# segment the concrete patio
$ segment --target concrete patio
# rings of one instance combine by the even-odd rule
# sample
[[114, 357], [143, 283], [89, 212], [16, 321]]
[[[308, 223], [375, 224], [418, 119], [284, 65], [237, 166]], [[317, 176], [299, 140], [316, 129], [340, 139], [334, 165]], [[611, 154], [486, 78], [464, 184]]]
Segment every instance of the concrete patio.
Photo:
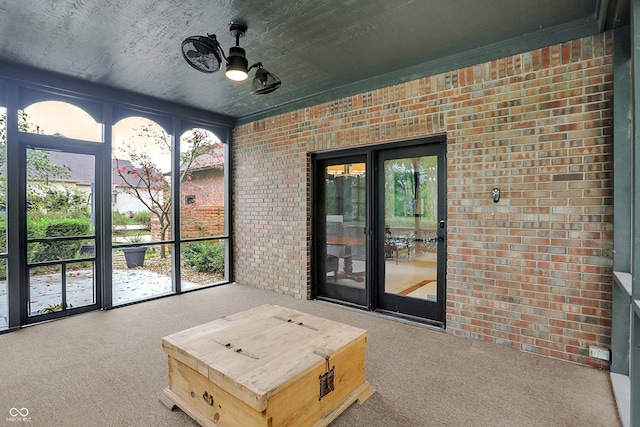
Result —
[[[113, 271], [113, 304], [118, 305], [143, 299], [170, 293], [172, 289], [171, 277], [159, 274], [152, 271], [141, 269], [119, 269]], [[31, 277], [30, 286], [29, 312], [31, 316], [36, 315], [49, 307], [61, 304], [61, 287], [60, 274], [43, 274]], [[67, 303], [76, 308], [93, 304], [95, 300], [95, 292], [93, 282], [93, 269], [67, 271], [66, 280], [66, 289]], [[7, 327], [7, 281], [0, 281], [0, 329]], [[183, 280], [183, 287], [196, 287], [201, 285]]]

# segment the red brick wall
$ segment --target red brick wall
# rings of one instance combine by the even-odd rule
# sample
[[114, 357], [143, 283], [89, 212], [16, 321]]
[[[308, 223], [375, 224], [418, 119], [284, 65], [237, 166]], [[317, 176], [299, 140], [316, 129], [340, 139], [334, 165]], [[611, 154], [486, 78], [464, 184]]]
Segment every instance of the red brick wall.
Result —
[[[552, 357], [603, 367], [603, 363], [588, 357], [589, 344], [610, 345], [612, 238], [612, 40], [609, 32], [369, 92], [247, 124], [236, 128], [234, 149], [234, 181], [235, 273], [237, 282], [306, 298], [310, 289], [310, 173], [308, 152], [407, 139], [444, 132], [447, 138], [448, 257], [447, 262], [447, 329], [450, 333], [488, 341]], [[493, 204], [490, 196], [493, 186], [502, 190], [501, 203]]]
[[[224, 235], [224, 172], [220, 170], [195, 171], [186, 181], [181, 184], [181, 198], [180, 202], [181, 216], [181, 238], [189, 238]], [[161, 240], [159, 219], [153, 214], [151, 220], [151, 235], [153, 240]], [[195, 196], [195, 201], [191, 204], [186, 204], [185, 198], [191, 195]], [[165, 235], [168, 240], [171, 236], [171, 227]]]
[[196, 171], [181, 184], [181, 196], [182, 194], [181, 206], [185, 206], [185, 197], [189, 195], [196, 195], [196, 204], [214, 206], [224, 206], [224, 170], [206, 170], [204, 171]]

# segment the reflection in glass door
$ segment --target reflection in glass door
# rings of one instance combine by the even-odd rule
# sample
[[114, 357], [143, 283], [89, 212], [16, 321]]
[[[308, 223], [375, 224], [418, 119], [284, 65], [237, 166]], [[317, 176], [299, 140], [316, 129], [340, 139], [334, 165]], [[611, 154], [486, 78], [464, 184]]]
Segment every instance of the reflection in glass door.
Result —
[[359, 305], [366, 305], [366, 258], [367, 248], [365, 231], [366, 227], [366, 195], [367, 173], [365, 163], [365, 156], [320, 162], [316, 190], [319, 194], [317, 210], [317, 221], [316, 225], [318, 233], [317, 258], [320, 262], [317, 291], [318, 296], [334, 299]]
[[26, 220], [27, 250], [28, 296], [27, 302], [29, 322], [97, 308], [99, 297], [95, 271], [95, 254], [96, 242], [94, 221], [95, 217], [95, 159], [94, 155], [30, 148], [26, 150], [27, 216]]
[[378, 254], [382, 270], [379, 281], [377, 305], [380, 309], [439, 322], [444, 322], [444, 239], [445, 235], [443, 174], [444, 170], [444, 154], [436, 151], [445, 145], [436, 144], [404, 149], [391, 150], [380, 153], [379, 160], [380, 175], [378, 189], [379, 210], [377, 234], [380, 249]]

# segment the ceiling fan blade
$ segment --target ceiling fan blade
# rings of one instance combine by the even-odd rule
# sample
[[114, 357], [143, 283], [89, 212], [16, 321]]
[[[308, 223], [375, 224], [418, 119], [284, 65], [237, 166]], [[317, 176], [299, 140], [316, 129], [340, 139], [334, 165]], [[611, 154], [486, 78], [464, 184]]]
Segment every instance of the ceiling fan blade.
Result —
[[197, 42], [193, 42], [193, 47], [201, 54], [209, 54], [213, 51], [210, 48], [210, 47], [203, 43]]
[[222, 62], [220, 48], [215, 39], [209, 37], [195, 36], [185, 39], [182, 43], [181, 49], [183, 58], [194, 68], [200, 72], [211, 73], [218, 71]]

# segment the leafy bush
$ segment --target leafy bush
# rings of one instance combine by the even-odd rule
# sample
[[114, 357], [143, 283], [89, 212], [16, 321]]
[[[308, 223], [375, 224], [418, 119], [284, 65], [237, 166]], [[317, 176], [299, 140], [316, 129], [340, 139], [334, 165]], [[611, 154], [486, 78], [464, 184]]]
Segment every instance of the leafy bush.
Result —
[[90, 218], [91, 212], [91, 207], [89, 203], [89, 195], [75, 187], [67, 185], [62, 186], [48, 185], [43, 184], [36, 186], [30, 186], [28, 195], [30, 214], [30, 218]]
[[224, 244], [217, 242], [202, 241], [190, 243], [185, 245], [183, 254], [185, 264], [190, 267], [199, 272], [204, 272], [224, 274], [225, 262], [225, 257]]
[[151, 212], [149, 211], [139, 211], [141, 212], [137, 212], [133, 213], [132, 218], [134, 223], [144, 225], [146, 229], [151, 229]]
[[[27, 238], [38, 238], [85, 235], [90, 234], [91, 224], [90, 220], [86, 219], [54, 219], [42, 218], [28, 221]], [[67, 241], [45, 242], [29, 243], [27, 251], [27, 256], [28, 262], [37, 262], [61, 259], [70, 259], [77, 256], [82, 245], [82, 241], [77, 240], [75, 241]]]
[[[35, 238], [86, 235], [90, 234], [90, 220], [86, 219], [31, 219], [28, 224], [27, 238]], [[37, 262], [62, 259], [71, 259], [78, 256], [83, 241], [71, 241], [55, 242], [49, 243], [45, 242], [29, 243], [27, 252], [28, 262]], [[0, 219], [0, 251], [6, 251], [6, 221]], [[6, 259], [0, 259], [0, 279], [6, 279]]]
[[3, 218], [0, 222], [0, 252], [6, 252], [7, 250], [7, 239], [6, 224], [6, 220]]
[[126, 214], [122, 213], [118, 211], [113, 211], [112, 214], [112, 223], [113, 227], [122, 226], [124, 226], [128, 224], [129, 220]]

